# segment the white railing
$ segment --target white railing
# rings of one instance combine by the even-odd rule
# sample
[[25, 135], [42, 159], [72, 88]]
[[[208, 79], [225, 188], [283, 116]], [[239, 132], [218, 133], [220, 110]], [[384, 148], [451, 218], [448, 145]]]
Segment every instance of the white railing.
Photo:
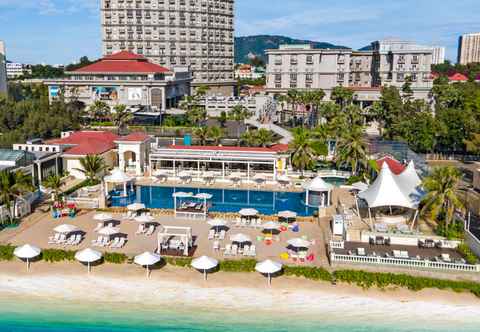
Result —
[[344, 243], [345, 245], [344, 241], [330, 241], [330, 248], [333, 249], [344, 249]]
[[331, 263], [332, 262], [358, 263], [363, 264], [388, 265], [392, 266], [420, 268], [455, 271], [470, 272], [480, 272], [480, 265], [474, 265], [440, 262], [436, 262], [425, 260], [408, 259], [367, 256], [350, 255], [336, 254], [333, 250], [330, 254]]
[[89, 209], [98, 209], [99, 207], [99, 200], [96, 198], [86, 198], [68, 197], [67, 202], [69, 204], [75, 204], [78, 208]]
[[336, 177], [347, 178], [351, 177], [352, 174], [350, 172], [334, 170], [321, 170], [317, 171], [317, 176], [324, 177]]

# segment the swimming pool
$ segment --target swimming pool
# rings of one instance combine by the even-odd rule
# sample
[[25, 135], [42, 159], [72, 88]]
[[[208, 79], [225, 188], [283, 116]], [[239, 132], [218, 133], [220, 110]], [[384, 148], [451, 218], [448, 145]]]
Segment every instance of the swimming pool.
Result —
[[253, 208], [258, 210], [261, 214], [270, 215], [274, 215], [281, 211], [288, 210], [294, 211], [300, 216], [312, 216], [317, 209], [305, 206], [305, 193], [277, 192], [272, 192], [249, 190], [236, 190], [195, 188], [147, 186], [137, 186], [136, 190], [130, 193], [129, 197], [119, 197], [112, 196], [112, 207], [123, 207], [135, 202], [140, 202], [146, 205], [147, 208], [160, 209], [174, 209], [174, 204], [172, 194], [179, 191], [186, 192], [191, 192], [195, 194], [202, 193], [208, 193], [214, 195], [210, 201], [212, 205], [209, 211], [216, 212], [237, 212], [243, 208]]

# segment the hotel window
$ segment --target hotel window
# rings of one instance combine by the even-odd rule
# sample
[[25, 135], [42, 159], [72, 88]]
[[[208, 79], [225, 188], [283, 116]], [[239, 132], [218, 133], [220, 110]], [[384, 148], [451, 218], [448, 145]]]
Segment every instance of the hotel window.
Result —
[[293, 65], [297, 65], [298, 61], [297, 59], [297, 55], [291, 55], [290, 60], [290, 64]]
[[275, 58], [275, 65], [282, 65], [282, 57], [280, 55], [276, 55]]
[[309, 65], [313, 65], [314, 61], [313, 60], [313, 56], [311, 55], [307, 55], [306, 58], [306, 64]]
[[397, 81], [399, 82], [403, 82], [405, 78], [404, 73], [397, 73]]
[[345, 73], [341, 73], [343, 72], [337, 74], [337, 81], [342, 82], [344, 81], [345, 77]]
[[309, 73], [307, 75], [306, 73], [305, 79], [307, 83], [309, 83], [313, 82], [313, 74]]

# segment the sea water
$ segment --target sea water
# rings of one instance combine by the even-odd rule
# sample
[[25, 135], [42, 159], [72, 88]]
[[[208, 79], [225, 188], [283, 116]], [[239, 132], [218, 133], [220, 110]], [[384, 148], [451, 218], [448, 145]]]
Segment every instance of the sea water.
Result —
[[[285, 331], [312, 332], [416, 332], [471, 332], [480, 330], [480, 318], [475, 321], [465, 320], [461, 317], [440, 316], [436, 313], [421, 315], [400, 314], [386, 316], [366, 306], [360, 307], [352, 312], [342, 312], [342, 310], [331, 310], [327, 312], [293, 313], [276, 314], [274, 308], [264, 311], [233, 308], [216, 309], [206, 308], [200, 303], [195, 307], [191, 307], [179, 305], [165, 306], [148, 305], [148, 298], [143, 305], [124, 303], [85, 303], [81, 302], [7, 297], [0, 297], [0, 332], [124, 332], [163, 331], [222, 332], [230, 331], [235, 332], [257, 331], [266, 332], [281, 332]], [[427, 312], [429, 308], [421, 308]]]

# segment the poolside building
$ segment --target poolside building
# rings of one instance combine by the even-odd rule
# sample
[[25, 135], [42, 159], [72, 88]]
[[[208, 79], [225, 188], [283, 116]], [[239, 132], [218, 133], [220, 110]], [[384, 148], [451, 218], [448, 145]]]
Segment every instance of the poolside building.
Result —
[[112, 107], [119, 104], [137, 108], [143, 108], [151, 112], [162, 112], [169, 108], [176, 107], [181, 98], [190, 93], [191, 72], [187, 66], [178, 66], [171, 69], [149, 62], [144, 56], [125, 51], [113, 54], [108, 55], [94, 63], [70, 72], [66, 72], [66, 78], [46, 80], [45, 84], [49, 87], [49, 99], [52, 101], [62, 96], [69, 100], [77, 100], [88, 106], [99, 100], [103, 101]]
[[277, 144], [270, 147], [204, 146], [186, 146], [174, 145], [166, 147], [162, 147], [157, 145], [152, 148], [149, 159], [152, 175], [162, 172], [169, 172], [172, 176], [189, 173], [190, 177], [203, 177], [208, 175], [223, 180], [233, 177], [249, 182], [263, 175], [265, 180], [271, 180], [276, 181], [279, 175], [286, 175], [289, 161], [288, 145]]

